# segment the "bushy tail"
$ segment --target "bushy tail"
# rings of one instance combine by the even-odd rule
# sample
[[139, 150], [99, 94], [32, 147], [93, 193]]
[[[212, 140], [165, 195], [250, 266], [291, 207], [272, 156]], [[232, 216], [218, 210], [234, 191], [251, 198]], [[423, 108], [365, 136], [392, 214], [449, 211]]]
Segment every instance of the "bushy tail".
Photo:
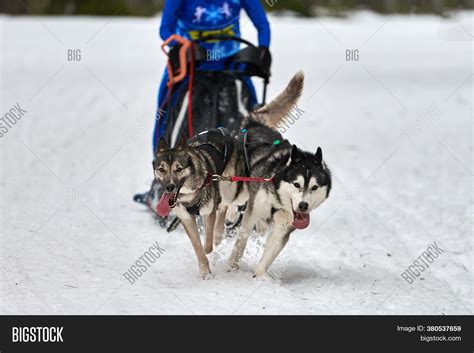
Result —
[[304, 84], [304, 73], [301, 71], [295, 74], [283, 92], [270, 102], [262, 107], [252, 112], [249, 117], [249, 120], [254, 120], [271, 128], [276, 128], [282, 119], [294, 108], [302, 93]]

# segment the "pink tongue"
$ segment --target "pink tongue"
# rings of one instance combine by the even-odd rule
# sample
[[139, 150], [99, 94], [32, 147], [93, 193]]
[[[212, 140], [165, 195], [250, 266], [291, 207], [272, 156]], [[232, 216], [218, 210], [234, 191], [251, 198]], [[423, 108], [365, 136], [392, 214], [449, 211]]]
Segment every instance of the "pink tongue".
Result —
[[166, 192], [164, 193], [163, 193], [156, 207], [156, 211], [159, 215], [163, 217], [168, 216], [171, 211], [170, 203], [170, 199], [173, 194], [174, 193], [170, 193]]
[[300, 213], [294, 212], [294, 217], [293, 226], [297, 229], [304, 229], [309, 225], [310, 221], [310, 217], [309, 213]]

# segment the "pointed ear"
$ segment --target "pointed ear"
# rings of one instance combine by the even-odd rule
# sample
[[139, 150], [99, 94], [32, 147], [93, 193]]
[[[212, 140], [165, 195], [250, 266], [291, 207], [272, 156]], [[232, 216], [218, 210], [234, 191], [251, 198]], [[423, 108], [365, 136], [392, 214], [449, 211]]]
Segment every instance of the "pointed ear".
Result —
[[169, 149], [168, 143], [166, 141], [163, 137], [161, 137], [158, 144], [157, 149], [157, 153], [165, 151]]
[[297, 163], [300, 159], [300, 157], [298, 149], [296, 145], [293, 145], [291, 153], [291, 157], [290, 159], [292, 163]]
[[316, 152], [314, 156], [317, 163], [320, 164], [322, 163], [323, 158], [322, 153], [322, 149], [319, 147], [318, 147]]
[[181, 136], [179, 141], [177, 145], [175, 146], [178, 148], [183, 148], [187, 146], [187, 138], [185, 134], [186, 133], [181, 133]]

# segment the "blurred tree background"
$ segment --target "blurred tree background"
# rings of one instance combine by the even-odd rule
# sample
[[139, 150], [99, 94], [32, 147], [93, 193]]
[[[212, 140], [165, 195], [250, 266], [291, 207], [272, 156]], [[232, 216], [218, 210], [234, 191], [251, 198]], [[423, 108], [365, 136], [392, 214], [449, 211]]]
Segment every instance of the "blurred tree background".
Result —
[[[299, 15], [307, 17], [328, 15], [333, 16], [343, 16], [352, 10], [365, 9], [370, 9], [379, 13], [430, 13], [446, 16], [450, 11], [474, 8], [474, 0], [260, 0], [268, 12], [279, 12], [290, 11]], [[133, 16], [152, 16], [162, 11], [165, 1], [161, 0], [0, 0], [0, 13], [4, 13], [22, 15], [26, 14], [41, 15], [93, 15], [108, 16], [112, 15]]]

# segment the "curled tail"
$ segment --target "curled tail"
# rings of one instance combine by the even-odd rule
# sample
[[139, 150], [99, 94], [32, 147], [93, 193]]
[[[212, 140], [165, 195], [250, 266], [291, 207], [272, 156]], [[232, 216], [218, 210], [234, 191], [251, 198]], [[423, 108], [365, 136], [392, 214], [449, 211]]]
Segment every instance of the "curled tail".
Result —
[[248, 120], [253, 120], [272, 128], [276, 128], [280, 122], [291, 110], [296, 104], [302, 94], [304, 83], [304, 73], [301, 71], [295, 74], [283, 92], [270, 102], [262, 107], [255, 110], [256, 111], [251, 112]]

